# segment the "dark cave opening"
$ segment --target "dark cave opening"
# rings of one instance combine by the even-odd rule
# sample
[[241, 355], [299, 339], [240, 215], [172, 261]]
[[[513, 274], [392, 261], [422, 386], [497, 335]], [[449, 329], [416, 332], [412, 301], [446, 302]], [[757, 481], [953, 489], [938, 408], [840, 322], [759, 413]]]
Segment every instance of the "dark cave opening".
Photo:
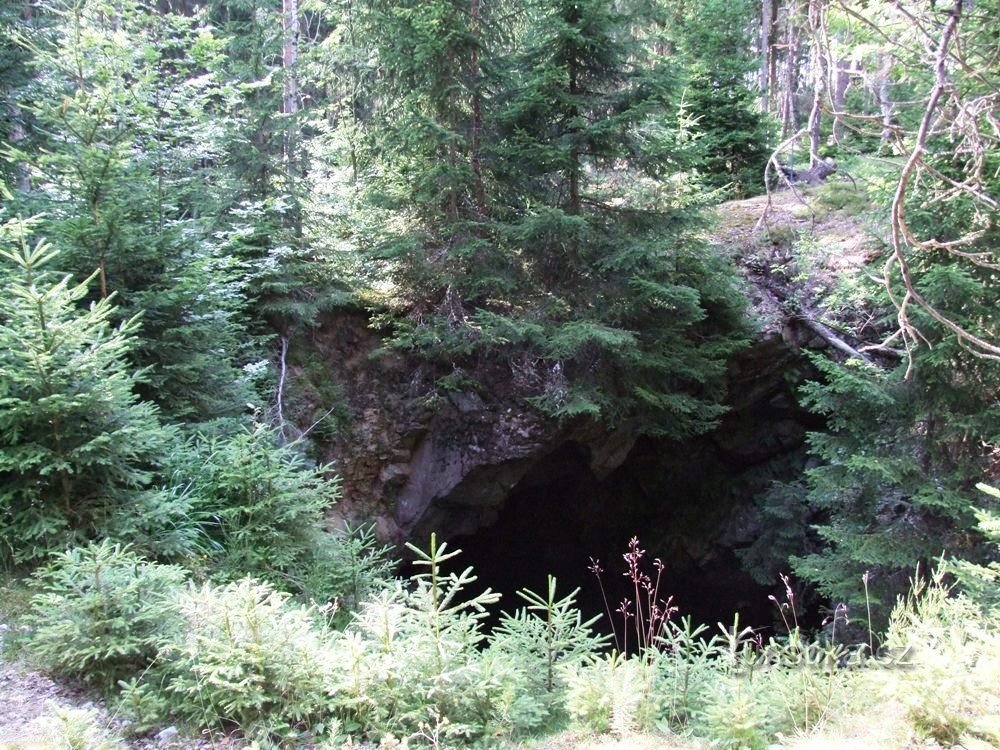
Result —
[[[614, 613], [623, 597], [636, 598], [623, 559], [634, 536], [645, 553], [646, 572], [655, 577], [652, 560], [659, 558], [665, 565], [657, 594], [677, 608], [676, 618], [686, 616], [716, 632], [716, 622], [728, 627], [738, 612], [740, 625], [762, 630], [764, 635], [785, 632], [775, 600], [784, 601], [785, 591], [778, 573], [789, 572], [788, 555], [804, 552], [810, 543], [811, 510], [803, 507], [792, 528], [781, 528], [759, 503], [776, 483], [794, 487], [808, 466], [807, 433], [826, 429], [824, 418], [806, 411], [797, 401], [797, 386], [812, 372], [807, 362], [779, 337], [762, 342], [731, 364], [728, 410], [714, 431], [681, 440], [643, 436], [628, 444], [569, 430], [564, 440], [542, 455], [535, 456], [530, 469], [504, 490], [503, 500], [468, 524], [469, 513], [461, 517], [448, 541], [465, 552], [458, 563], [475, 567], [481, 588], [490, 587], [504, 595], [499, 608], [510, 612], [523, 605], [516, 592], [524, 587], [543, 594], [549, 573], [557, 578], [560, 597], [579, 587], [578, 605], [586, 617]], [[795, 581], [800, 625], [810, 630], [820, 626], [820, 600]], [[608, 607], [591, 568], [592, 559], [600, 562]], [[448, 509], [467, 510], [470, 505], [457, 502], [467, 491]], [[601, 619], [600, 631], [610, 631], [607, 619]], [[620, 615], [615, 615], [614, 628], [621, 629]]]
[[[660, 441], [649, 440], [638, 443], [623, 466], [601, 480], [590, 469], [586, 450], [573, 442], [562, 446], [540, 462], [510, 492], [495, 523], [472, 534], [453, 538], [450, 543], [463, 550], [459, 565], [473, 565], [482, 587], [489, 586], [503, 595], [500, 608], [508, 612], [524, 604], [515, 591], [525, 588], [544, 593], [548, 574], [558, 579], [557, 595], [564, 596], [579, 587], [577, 602], [585, 617], [605, 615], [597, 628], [609, 632], [604, 596], [591, 567], [595, 559], [603, 570], [601, 579], [612, 614], [624, 597], [635, 598], [623, 556], [633, 536], [639, 539], [645, 571], [655, 580], [654, 558], [665, 563], [658, 591], [660, 599], [670, 597], [680, 616], [689, 615], [695, 623], [731, 625], [735, 613], [739, 612], [741, 626], [771, 627], [776, 613], [768, 597], [772, 590], [757, 583], [741, 566], [733, 547], [727, 545], [727, 509], [705, 507], [712, 499], [689, 495], [690, 485], [707, 479], [695, 460], [684, 460], [686, 476], [676, 474], [665, 489], [655, 480], [672, 461], [663, 455], [673, 447]], [[615, 628], [621, 628], [621, 617], [615, 614]]]

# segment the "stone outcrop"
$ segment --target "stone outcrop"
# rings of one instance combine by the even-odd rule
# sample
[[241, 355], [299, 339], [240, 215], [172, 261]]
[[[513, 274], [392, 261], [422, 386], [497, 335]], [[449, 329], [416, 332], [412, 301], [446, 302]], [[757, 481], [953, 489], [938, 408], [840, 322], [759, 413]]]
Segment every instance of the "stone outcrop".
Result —
[[[329, 375], [340, 383], [350, 408], [350, 421], [325, 452], [343, 479], [343, 499], [331, 512], [331, 520], [375, 521], [380, 537], [396, 542], [425, 539], [433, 530], [446, 538], [469, 534], [494, 523], [511, 493], [533, 471], [551, 472], [545, 461], [569, 445], [582, 455], [589, 482], [595, 486], [611, 478], [633, 455], [639, 435], [627, 425], [611, 432], [584, 420], [561, 426], [526, 410], [498, 383], [494, 389], [452, 391], [429, 397], [436, 374], [414, 366], [401, 354], [376, 354], [380, 342], [361, 315], [340, 316], [316, 332], [310, 346], [325, 355]], [[709, 440], [713, 459], [744, 469], [799, 447], [805, 434], [786, 376], [799, 357], [780, 332], [771, 332], [733, 360], [730, 375], [730, 413]]]
[[[560, 425], [527, 409], [516, 384], [524, 368], [501, 367], [491, 372], [439, 369], [401, 353], [385, 352], [364, 313], [337, 313], [299, 342], [313, 368], [321, 358], [321, 378], [337, 384], [344, 406], [338, 428], [312, 440], [319, 458], [333, 463], [343, 482], [342, 500], [330, 512], [330, 523], [375, 521], [378, 535], [386, 541], [424, 544], [431, 531], [464, 547], [470, 562], [490, 585], [537, 586], [512, 574], [517, 566], [552, 572], [575, 587], [590, 555], [618, 561], [627, 539], [638, 533], [649, 549], [670, 563], [675, 590], [726, 601], [725, 612], [742, 606], [736, 599], [767, 600], [747, 593], [757, 585], [741, 569], [735, 552], [751, 544], [763, 531], [752, 501], [776, 480], [797, 480], [806, 464], [805, 434], [824, 425], [797, 405], [797, 387], [812, 371], [803, 349], [827, 350], [833, 356], [849, 356], [853, 346], [816, 321], [826, 319], [818, 296], [840, 266], [863, 263], [869, 250], [861, 231], [834, 218], [819, 224], [799, 211], [792, 197], [772, 198], [771, 215], [784, 231], [754, 232], [765, 198], [729, 203], [715, 239], [719, 248], [730, 251], [747, 280], [750, 313], [759, 328], [754, 343], [731, 359], [728, 375], [728, 411], [713, 432], [680, 442], [642, 436], [629, 424], [612, 431], [584, 419]], [[796, 237], [799, 232], [810, 231], [826, 256], [809, 258], [811, 275], [805, 279], [784, 236]], [[303, 411], [319, 414], [328, 407], [318, 400]], [[435, 387], [446, 375], [451, 389]], [[305, 373], [292, 369], [292, 381]]]
[[562, 427], [527, 410], [499, 387], [486, 396], [469, 389], [429, 397], [434, 373], [411, 368], [405, 357], [391, 354], [375, 356], [380, 341], [367, 327], [362, 315], [339, 317], [317, 332], [311, 345], [326, 356], [330, 376], [341, 384], [351, 411], [351, 421], [322, 456], [333, 463], [343, 481], [343, 499], [331, 512], [331, 520], [375, 520], [380, 537], [396, 542], [425, 537], [433, 530], [445, 536], [470, 533], [494, 522], [508, 494], [539, 461], [568, 441], [586, 446], [590, 454], [589, 464], [595, 476], [604, 478], [626, 459], [637, 437], [629, 428], [608, 432], [586, 423]]
[[[343, 480], [343, 500], [331, 512], [331, 520], [375, 520], [380, 537], [397, 542], [424, 538], [433, 530], [446, 537], [471, 533], [496, 521], [508, 497], [528, 475], [553, 471], [547, 460], [568, 446], [581, 455], [590, 485], [602, 484], [636, 457], [637, 432], [626, 425], [613, 432], [583, 420], [561, 426], [526, 409], [512, 381], [518, 374], [511, 369], [475, 373], [475, 378], [449, 377], [450, 381], [487, 383], [486, 387], [442, 391], [433, 386], [439, 378], [463, 373], [435, 370], [404, 354], [380, 351], [380, 338], [363, 313], [339, 313], [316, 328], [301, 346], [309, 349], [309, 359], [323, 358], [323, 377], [338, 383], [347, 413], [330, 441], [315, 440], [320, 458], [332, 461]], [[718, 246], [730, 249], [747, 278], [751, 312], [760, 329], [754, 344], [733, 359], [729, 373], [729, 413], [712, 434], [670, 449], [692, 451], [671, 469], [671, 461], [663, 461], [664, 470], [682, 473], [693, 465], [693, 475], [725, 466], [740, 472], [801, 450], [809, 418], [796, 405], [795, 388], [810, 368], [800, 350], [829, 348], [832, 336], [817, 335], [817, 307], [786, 246], [762, 243], [752, 230], [767, 199], [761, 198], [727, 204], [724, 223], [717, 231]], [[828, 250], [827, 260], [815, 263], [814, 271], [865, 260], [862, 232], [831, 219], [825, 227], [797, 214], [793, 199], [771, 206], [771, 215], [793, 234], [808, 227]], [[716, 532], [735, 540], [732, 527]], [[699, 468], [699, 451], [712, 459]]]

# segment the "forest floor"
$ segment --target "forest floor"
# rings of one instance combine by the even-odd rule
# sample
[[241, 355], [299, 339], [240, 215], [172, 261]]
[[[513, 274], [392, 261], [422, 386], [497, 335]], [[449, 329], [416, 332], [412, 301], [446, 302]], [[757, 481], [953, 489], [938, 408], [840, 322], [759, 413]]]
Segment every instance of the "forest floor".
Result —
[[798, 315], [812, 318], [837, 317], [836, 300], [829, 295], [845, 278], [854, 277], [877, 256], [884, 242], [876, 233], [879, 224], [870, 218], [868, 200], [864, 189], [845, 182], [832, 182], [812, 188], [776, 191], [771, 194], [723, 203], [716, 211], [716, 223], [709, 233], [708, 241], [729, 251], [749, 282], [750, 309], [764, 330], [780, 329], [792, 306]]
[[243, 742], [211, 741], [200, 738], [185, 738], [169, 728], [129, 739], [124, 746], [113, 738], [127, 735], [128, 723], [115, 716], [93, 692], [83, 687], [56, 682], [22, 662], [5, 660], [0, 651], [0, 750], [111, 750], [126, 747], [132, 750], [176, 749], [183, 748], [192, 750], [233, 748], [243, 747]]

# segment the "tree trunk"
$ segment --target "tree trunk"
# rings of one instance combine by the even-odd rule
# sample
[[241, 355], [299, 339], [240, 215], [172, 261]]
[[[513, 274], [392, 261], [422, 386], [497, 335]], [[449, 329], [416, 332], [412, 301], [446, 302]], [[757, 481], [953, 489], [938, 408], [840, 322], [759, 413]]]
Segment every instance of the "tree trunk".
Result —
[[[8, 139], [12, 148], [16, 150], [27, 136], [24, 124], [22, 108], [14, 101], [10, 101], [7, 108], [10, 125]], [[15, 187], [20, 191], [30, 191], [30, 169], [27, 163], [19, 161], [15, 166]], [[21, 19], [26, 25], [30, 25], [33, 20], [33, 8], [31, 0], [23, 0], [21, 7]]]
[[845, 127], [841, 113], [846, 111], [846, 96], [850, 83], [853, 70], [853, 62], [846, 59], [840, 59], [835, 62], [835, 72], [833, 80], [832, 101], [834, 110], [833, 139], [835, 143], [840, 144], [845, 135]]
[[297, 237], [302, 235], [302, 214], [297, 196], [299, 169], [297, 162], [298, 124], [294, 115], [299, 109], [299, 99], [297, 75], [299, 36], [299, 0], [282, 0], [282, 27], [283, 31], [282, 64], [283, 73], [282, 114], [286, 116], [282, 147], [284, 168], [286, 176], [286, 189], [292, 198], [293, 209], [286, 220]]
[[809, 0], [808, 11], [808, 21], [812, 38], [812, 56], [813, 99], [809, 117], [808, 128], [810, 139], [810, 167], [816, 167], [820, 162], [822, 104], [826, 89], [827, 77], [826, 67], [827, 53], [824, 42], [825, 0]]
[[[297, 73], [299, 27], [298, 0], [282, 0], [282, 22], [283, 36], [282, 59], [283, 79], [282, 114], [289, 116], [293, 115], [299, 110], [298, 101]], [[285, 123], [283, 146], [283, 158], [290, 180], [294, 169], [296, 142], [296, 126], [293, 118], [289, 118]]]
[[[581, 156], [577, 138], [579, 130], [574, 124], [569, 131], [572, 141], [570, 154], [569, 179], [569, 198], [568, 213], [572, 215], [579, 215], [581, 206], [580, 183]], [[570, 59], [568, 63], [569, 87], [570, 98], [575, 102], [580, 91], [578, 83], [578, 68], [576, 59]], [[570, 121], [575, 123], [580, 114], [575, 103], [570, 107]], [[574, 11], [567, 20], [574, 26], [580, 21]]]
[[783, 85], [781, 111], [781, 130], [783, 139], [788, 137], [797, 130], [797, 121], [795, 99], [798, 85], [799, 25], [799, 5], [798, 0], [792, 0], [787, 10], [785, 42], [786, 54], [786, 62]]
[[283, 48], [282, 53], [282, 65], [284, 74], [282, 108], [282, 113], [287, 115], [294, 114], [298, 109], [297, 72], [299, 25], [298, 10], [298, 0], [282, 0]]
[[889, 83], [892, 66], [892, 58], [890, 54], [884, 58], [877, 79], [877, 93], [882, 119], [882, 128], [881, 139], [886, 144], [892, 139], [893, 131], [892, 127], [894, 110], [890, 95]]
[[759, 86], [760, 94], [760, 110], [765, 113], [770, 111], [775, 69], [775, 53], [774, 44], [776, 28], [776, 0], [762, 0], [761, 7], [760, 50]]
[[[17, 104], [11, 103], [7, 107], [10, 124], [8, 139], [12, 149], [17, 149], [19, 145], [26, 137], [22, 116], [22, 110]], [[19, 160], [14, 167], [15, 175], [15, 185], [17, 190], [25, 192], [30, 191], [30, 174], [28, 164]]]
[[470, 31], [475, 40], [472, 49], [470, 64], [470, 72], [471, 104], [472, 115], [470, 141], [470, 165], [473, 177], [473, 200], [480, 219], [485, 219], [486, 211], [486, 201], [480, 154], [480, 141], [482, 126], [481, 97], [479, 82], [479, 45], [481, 18], [480, 0], [470, 0]]

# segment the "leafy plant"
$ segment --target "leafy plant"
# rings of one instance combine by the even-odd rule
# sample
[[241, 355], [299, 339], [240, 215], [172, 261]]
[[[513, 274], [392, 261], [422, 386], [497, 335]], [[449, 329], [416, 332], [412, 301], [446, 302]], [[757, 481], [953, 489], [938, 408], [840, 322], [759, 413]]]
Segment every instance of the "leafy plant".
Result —
[[657, 687], [660, 698], [660, 714], [672, 728], [683, 729], [689, 726], [698, 716], [703, 714], [711, 700], [712, 692], [720, 677], [720, 635], [706, 636], [707, 626], [702, 624], [693, 624], [690, 616], [685, 616], [676, 621], [668, 621], [659, 640], [661, 655], [656, 662], [657, 672]]
[[128, 353], [130, 362], [147, 375], [139, 386], [141, 395], [175, 421], [194, 422], [236, 417], [255, 394], [239, 372], [258, 342], [247, 327], [246, 268], [219, 242], [219, 230], [234, 222], [223, 177], [221, 142], [229, 128], [220, 126], [218, 106], [234, 92], [216, 73], [224, 43], [208, 24], [207, 13], [150, 12], [145, 3], [123, 0], [110, 15], [106, 3], [56, 1], [23, 27], [15, 42], [30, 56], [35, 74], [19, 93], [21, 102], [30, 102], [32, 137], [14, 144], [7, 159], [26, 174], [13, 198], [21, 213], [42, 214], [43, 231], [61, 251], [60, 263], [79, 279], [97, 271], [87, 301], [115, 296], [117, 308], [109, 319], [116, 324], [142, 314], [144, 323]]
[[129, 547], [106, 541], [58, 554], [33, 575], [33, 584], [37, 589], [26, 621], [32, 628], [28, 649], [34, 659], [56, 673], [94, 683], [105, 690], [149, 667], [156, 659], [158, 648], [177, 621], [169, 599], [187, 577], [181, 568], [146, 561]]
[[606, 655], [595, 657], [582, 664], [568, 666], [566, 706], [571, 717], [577, 722], [591, 730], [602, 732], [612, 731], [620, 736], [642, 728], [648, 728], [652, 706], [652, 697], [647, 676], [647, 665], [637, 658], [614, 652]]
[[[985, 564], [972, 562], [971, 560], [956, 560], [949, 562], [948, 569], [957, 576], [962, 591], [990, 616], [1000, 615], [1000, 562], [994, 559]], [[995, 551], [1000, 550], [1000, 517], [992, 510], [976, 510], [976, 515], [979, 522], [979, 528]], [[980, 482], [976, 488], [996, 501], [1000, 501], [1000, 492], [997, 488]]]
[[390, 584], [393, 574], [399, 563], [392, 554], [393, 550], [389, 545], [379, 544], [375, 537], [374, 525], [356, 526], [347, 525], [331, 532], [315, 540], [311, 560], [307, 568], [301, 572], [302, 580], [296, 587], [315, 596], [336, 602], [337, 612], [348, 618], [376, 591]]
[[738, 682], [724, 682], [717, 686], [713, 698], [706, 706], [699, 718], [700, 727], [710, 739], [712, 746], [726, 750], [764, 750], [769, 744], [769, 732], [766, 711], [755, 698], [748, 685]]
[[988, 445], [995, 428], [995, 411], [990, 406], [996, 393], [986, 387], [1000, 371], [991, 363], [969, 364], [977, 372], [975, 388], [955, 390], [953, 366], [929, 361], [945, 355], [951, 343], [944, 341], [919, 357], [923, 365], [919, 378], [905, 379], [905, 365], [888, 372], [854, 358], [840, 365], [816, 356], [813, 360], [825, 380], [804, 385], [804, 399], [812, 410], [827, 417], [828, 431], [808, 435], [809, 450], [823, 462], [806, 472], [808, 491], [803, 501], [822, 516], [814, 528], [824, 547], [791, 559], [796, 575], [815, 584], [822, 593], [853, 608], [866, 606], [862, 580], [867, 586], [876, 628], [885, 623], [895, 597], [907, 590], [907, 571], [914, 563], [934, 560], [944, 546], [957, 552], [980, 542], [978, 535], [970, 534], [976, 519], [970, 508], [967, 487], [982, 472], [982, 449], [969, 444], [969, 435], [979, 435]]

